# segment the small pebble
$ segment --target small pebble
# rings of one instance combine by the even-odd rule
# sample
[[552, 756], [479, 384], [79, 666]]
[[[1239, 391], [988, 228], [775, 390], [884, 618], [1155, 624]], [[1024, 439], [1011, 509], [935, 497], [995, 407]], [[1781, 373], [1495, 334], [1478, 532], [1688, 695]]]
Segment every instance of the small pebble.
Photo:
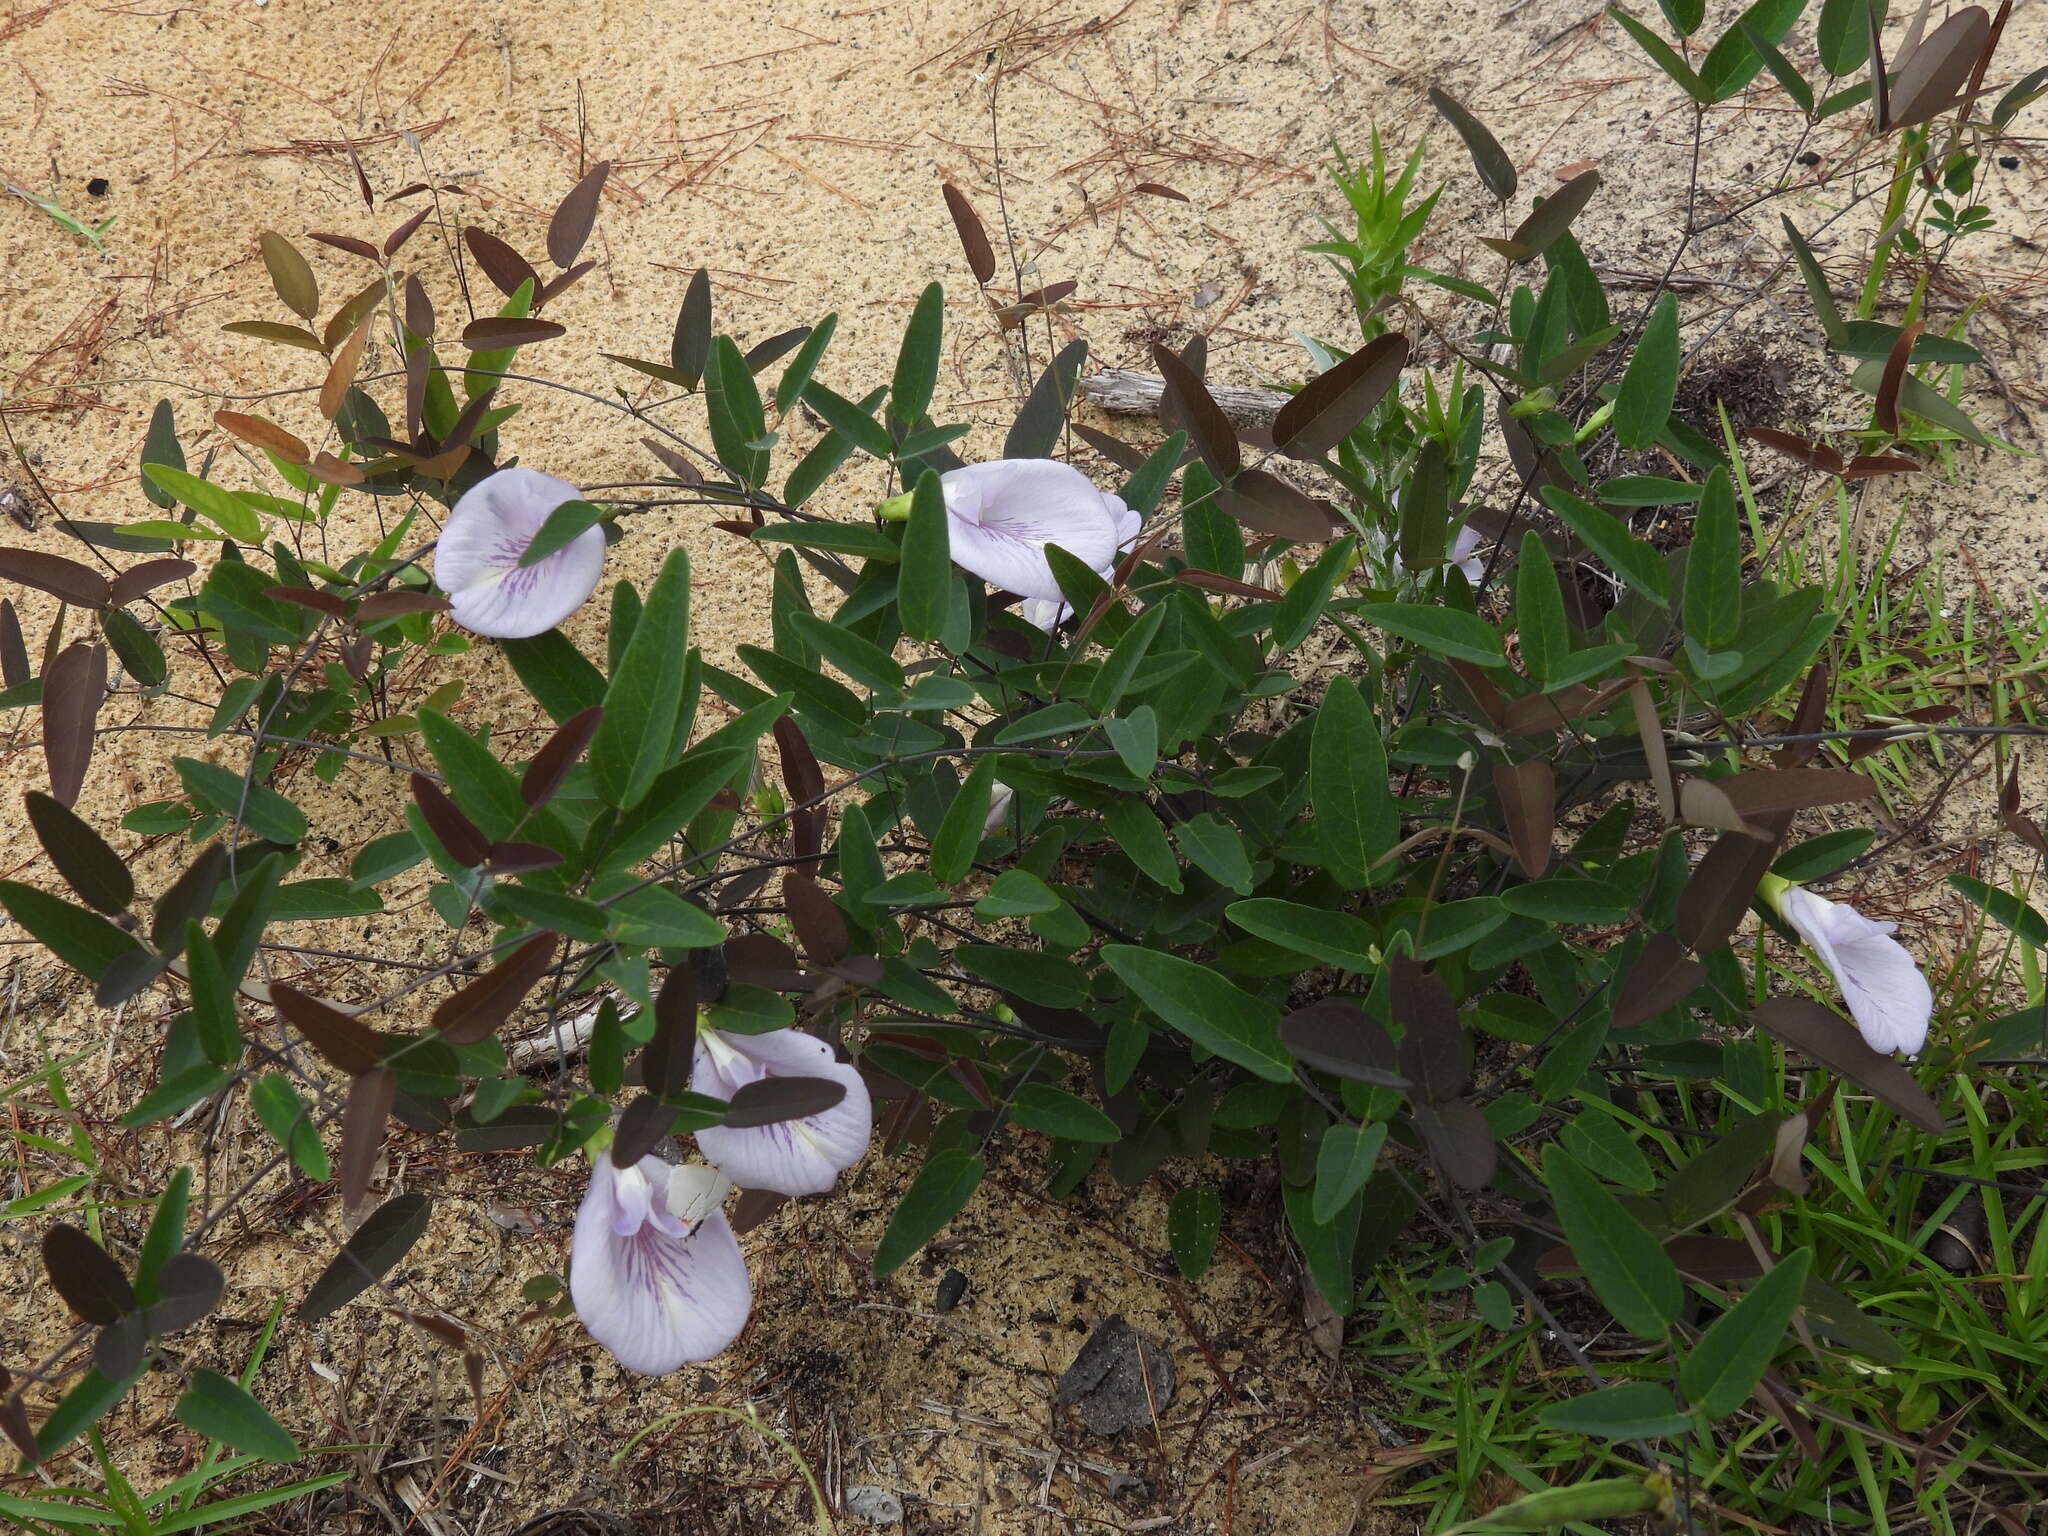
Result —
[[95, 197], [105, 196], [110, 189], [110, 184], [106, 177], [93, 177], [86, 183], [86, 189], [89, 194]]
[[2001, 168], [2009, 170], [2015, 170], [2019, 168], [2021, 163], [2019, 157], [2015, 155], [2007, 155], [1999, 157], [1998, 163]]
[[1816, 151], [1808, 150], [1803, 152], [1797, 157], [1799, 164], [1810, 167], [1819, 164], [1822, 157]]
[[954, 1268], [946, 1271], [939, 1281], [934, 1300], [934, 1309], [941, 1313], [949, 1312], [958, 1306], [967, 1288], [967, 1278], [961, 1270]]
[[903, 1503], [897, 1495], [876, 1485], [858, 1485], [845, 1490], [845, 1507], [848, 1515], [874, 1526], [901, 1525], [904, 1518]]

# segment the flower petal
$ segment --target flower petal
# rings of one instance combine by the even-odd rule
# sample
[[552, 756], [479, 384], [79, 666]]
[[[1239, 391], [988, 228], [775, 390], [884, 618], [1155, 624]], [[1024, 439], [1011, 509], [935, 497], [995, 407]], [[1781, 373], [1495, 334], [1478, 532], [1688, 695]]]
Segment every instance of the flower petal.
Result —
[[855, 1068], [838, 1062], [825, 1042], [791, 1027], [749, 1036], [699, 1028], [692, 1089], [728, 1097], [738, 1085], [766, 1077], [815, 1077], [842, 1083], [847, 1093], [836, 1106], [805, 1118], [746, 1128], [710, 1127], [695, 1132], [697, 1143], [707, 1160], [741, 1187], [797, 1195], [824, 1193], [833, 1187], [838, 1173], [858, 1162], [866, 1150], [872, 1130], [872, 1104], [866, 1084]]
[[1024, 597], [1059, 601], [1062, 595], [1043, 552], [1048, 544], [1056, 544], [1094, 570], [1106, 570], [1115, 560], [1120, 528], [1111, 504], [1123, 505], [1100, 491], [1077, 469], [1050, 459], [1020, 459], [965, 466], [943, 475], [952, 557], [955, 563], [991, 584]]
[[591, 527], [567, 546], [530, 567], [520, 568], [519, 561], [553, 508], [580, 495], [572, 484], [533, 470], [515, 467], [486, 476], [461, 497], [450, 513], [435, 549], [434, 578], [451, 599], [451, 619], [474, 632], [498, 638], [522, 638], [550, 630], [581, 606], [595, 588], [604, 564], [603, 530]]
[[1796, 886], [1783, 891], [1778, 903], [1781, 914], [1809, 945], [1835, 979], [1854, 1020], [1871, 1048], [1883, 1052], [1917, 1053], [1925, 1044], [1933, 1007], [1932, 989], [1911, 954], [1892, 935], [1896, 925], [1869, 919], [1848, 904], [1832, 902]]
[[572, 1246], [571, 1295], [585, 1329], [629, 1371], [657, 1376], [722, 1353], [744, 1328], [751, 1306], [751, 1288], [737, 1240], [723, 1212], [714, 1212], [678, 1235], [663, 1232], [650, 1223], [628, 1236], [614, 1232], [608, 1157], [599, 1157], [577, 1222]]

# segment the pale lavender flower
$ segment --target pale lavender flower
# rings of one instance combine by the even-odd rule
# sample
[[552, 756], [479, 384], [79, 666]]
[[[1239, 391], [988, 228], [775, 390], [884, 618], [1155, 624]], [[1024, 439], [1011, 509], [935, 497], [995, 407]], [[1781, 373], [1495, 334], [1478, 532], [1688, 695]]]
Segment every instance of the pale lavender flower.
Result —
[[1915, 1054], [1925, 1045], [1934, 1004], [1930, 985], [1909, 952], [1893, 936], [1896, 923], [1870, 920], [1847, 904], [1832, 902], [1794, 885], [1777, 896], [1778, 911], [1811, 948], [1834, 977], [1853, 1018], [1868, 1044], [1877, 1051]]
[[[1476, 552], [1483, 541], [1483, 536], [1468, 524], [1459, 529], [1449, 554], [1449, 561], [1463, 573], [1469, 584], [1476, 588], [1484, 574], [1484, 562], [1476, 557]], [[1397, 550], [1390, 555], [1391, 573], [1399, 577], [1407, 569]]]
[[461, 627], [496, 639], [534, 636], [557, 626], [588, 599], [600, 578], [604, 557], [603, 529], [590, 527], [561, 549], [523, 569], [518, 563], [554, 508], [581, 496], [576, 487], [561, 479], [521, 466], [489, 474], [463, 494], [451, 510], [436, 546], [433, 577], [451, 601], [450, 616]]
[[653, 1154], [622, 1170], [607, 1152], [598, 1154], [573, 1233], [570, 1293], [584, 1328], [630, 1372], [657, 1376], [721, 1354], [743, 1330], [751, 1308], [750, 1282], [737, 1239], [721, 1207], [733, 1183], [716, 1170], [694, 1165], [672, 1166]]
[[[953, 562], [998, 588], [1045, 603], [1055, 613], [1064, 599], [1045, 554], [1046, 546], [1054, 543], [1091, 569], [1106, 574], [1136, 535], [1141, 519], [1116, 496], [1099, 491], [1080, 470], [1051, 459], [1017, 459], [965, 466], [942, 475]], [[1031, 616], [1027, 603], [1026, 621], [1052, 627]]]
[[872, 1126], [871, 1094], [856, 1069], [837, 1061], [825, 1041], [788, 1027], [754, 1035], [724, 1032], [699, 1024], [691, 1085], [695, 1092], [729, 1100], [743, 1085], [773, 1077], [821, 1078], [842, 1083], [846, 1095], [831, 1108], [803, 1118], [750, 1127], [705, 1127], [694, 1134], [705, 1157], [740, 1186], [794, 1195], [825, 1193], [832, 1188], [838, 1173], [858, 1162], [867, 1148]]

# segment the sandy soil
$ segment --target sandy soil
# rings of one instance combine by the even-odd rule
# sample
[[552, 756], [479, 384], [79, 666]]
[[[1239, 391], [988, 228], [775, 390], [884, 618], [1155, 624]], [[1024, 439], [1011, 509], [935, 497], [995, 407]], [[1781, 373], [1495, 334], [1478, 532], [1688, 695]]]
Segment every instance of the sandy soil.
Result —
[[[661, 358], [689, 270], [712, 269], [722, 325], [746, 343], [835, 309], [843, 322], [824, 377], [850, 394], [886, 379], [908, 300], [933, 276], [953, 295], [937, 418], [977, 422], [967, 455], [995, 452], [1017, 395], [1010, 353], [971, 285], [938, 190], [952, 180], [1015, 242], [998, 298], [1072, 276], [1080, 285], [1058, 336], [1086, 335], [1099, 363], [1141, 366], [1150, 340], [1208, 334], [1216, 378], [1247, 385], [1300, 376], [1298, 333], [1348, 338], [1337, 289], [1299, 248], [1341, 204], [1318, 168], [1331, 139], [1357, 151], [1373, 125], [1402, 150], [1429, 129], [1451, 250], [1498, 219], [1421, 94], [1440, 83], [1486, 114], [1533, 188], [1594, 162], [1609, 185], [1579, 226], [1593, 259], [1620, 275], [1662, 271], [1692, 151], [1673, 93], [1594, 7], [1542, 0], [1510, 10], [1456, 0], [1415, 8], [1270, 0], [1005, 7], [990, 0], [729, 12], [652, 0], [492, 4], [19, 1], [0, 11], [0, 176], [113, 226], [99, 252], [15, 198], [0, 199], [0, 485], [26, 510], [8, 542], [75, 551], [40, 504], [46, 487], [72, 516], [118, 521], [146, 514], [134, 467], [153, 402], [174, 399], [188, 454], [231, 483], [261, 483], [209, 418], [225, 402], [308, 429], [317, 358], [221, 333], [226, 321], [284, 318], [254, 251], [263, 228], [300, 241], [331, 304], [364, 280], [354, 259], [302, 239], [312, 229], [379, 239], [420, 204], [381, 199], [416, 179], [446, 183], [445, 216], [481, 224], [539, 260], [547, 213], [590, 162], [616, 161], [586, 280], [557, 306], [572, 335], [526, 355], [537, 372], [598, 395], [651, 396], [600, 352]], [[711, 1369], [647, 1384], [622, 1377], [570, 1322], [528, 1317], [519, 1286], [561, 1263], [578, 1180], [397, 1135], [382, 1187], [436, 1194], [435, 1227], [398, 1277], [412, 1305], [461, 1318], [489, 1356], [479, 1418], [455, 1356], [365, 1300], [315, 1330], [282, 1334], [261, 1389], [308, 1445], [366, 1444], [353, 1494], [311, 1513], [307, 1530], [503, 1531], [544, 1510], [581, 1505], [660, 1531], [776, 1532], [804, 1527], [788, 1459], [723, 1418], [667, 1419], [695, 1405], [753, 1402], [838, 1492], [868, 1483], [902, 1494], [913, 1532], [1403, 1530], [1366, 1504], [1375, 1473], [1395, 1464], [1355, 1383], [1333, 1369], [1303, 1328], [1299, 1277], [1263, 1201], [1247, 1190], [1216, 1270], [1197, 1287], [1173, 1279], [1159, 1184], [1125, 1193], [1101, 1177], [1065, 1207], [1034, 1194], [1034, 1156], [1018, 1155], [952, 1230], [947, 1256], [875, 1283], [864, 1263], [904, 1173], [876, 1157], [837, 1199], [782, 1212], [748, 1239], [762, 1302], [750, 1334]], [[96, 1047], [71, 1084], [117, 1188], [140, 1197], [186, 1160], [215, 1197], [247, 1174], [254, 1141], [239, 1112], [180, 1136], [116, 1142], [111, 1125], [149, 1069], [161, 1014], [139, 1002], [112, 1028], [49, 966], [15, 957], [0, 1065], [9, 1081], [51, 1053]], [[1890, 577], [1932, 558], [1985, 603], [2019, 611], [2048, 591], [2036, 462], [1979, 454], [1944, 477], [1872, 483], [1865, 527], [1908, 522]], [[1999, 358], [2005, 385], [1969, 402], [2020, 448], [2040, 447], [2042, 160], [2028, 143], [1986, 197], [2001, 224], [1962, 265], [1989, 304], [1972, 333]], [[225, 1314], [179, 1343], [189, 1360], [231, 1368], [276, 1298], [296, 1298], [337, 1237], [333, 1193], [274, 1181], [224, 1227]], [[1714, 115], [1700, 179], [1729, 221], [1699, 238], [1681, 270], [1737, 297], [1771, 270], [1777, 209], [1744, 211], [1795, 151], [1798, 125], [1773, 105]], [[1096, 1320], [1119, 1311], [1172, 1353], [1183, 1383], [1153, 1431], [1100, 1442], [1051, 1406], [1052, 1385]], [[760, 556], [687, 511], [636, 526], [610, 573], [642, 580], [673, 542], [693, 553], [700, 638], [714, 661], [764, 630]], [[1785, 284], [1712, 340], [1702, 362], [1775, 381], [1780, 427], [1827, 421], [1844, 399]], [[638, 481], [654, 470], [633, 423], [578, 396], [530, 388], [507, 438], [529, 463], [585, 484]], [[398, 824], [396, 784], [369, 769], [292, 787], [333, 845], [303, 873], [339, 873], [356, 847]], [[231, 746], [136, 733], [111, 738], [79, 809], [109, 829], [131, 805], [175, 791], [171, 753]], [[1, 1227], [0, 1361], [33, 1360], [62, 1337], [63, 1319], [18, 1222]], [[317, 942], [409, 960], [440, 957], [447, 934], [403, 881], [371, 923], [327, 925]], [[174, 1472], [193, 1444], [147, 1388], [111, 1422], [132, 1476]], [[516, 731], [533, 718], [487, 650], [423, 676], [466, 680], [458, 715]], [[450, 247], [431, 221], [406, 254], [445, 315], [464, 312]], [[1981, 800], [1929, 827], [1912, 856], [1961, 863], [1986, 831]], [[181, 674], [166, 699], [113, 702], [103, 720], [186, 727], [202, 717]], [[2048, 12], [2026, 6], [2008, 28], [2005, 78], [2043, 56]], [[1829, 168], [1869, 154], [1856, 116], [1808, 141]], [[365, 995], [380, 979], [339, 961], [316, 974], [326, 992]], [[854, 516], [883, 489], [871, 472], [816, 505]], [[328, 532], [340, 552], [370, 534], [372, 512], [345, 509]], [[969, 1276], [963, 1305], [938, 1314], [932, 1288], [947, 1265]], [[55, 603], [16, 591], [32, 647], [48, 632]], [[137, 855], [146, 892], [175, 874], [175, 848]], [[25, 787], [43, 772], [32, 746], [3, 760]], [[23, 1097], [19, 1124], [47, 1129], [48, 1103]], [[1845, 274], [1868, 231], [1836, 242]], [[117, 1210], [109, 1226], [133, 1239], [143, 1218]], [[615, 1469], [628, 1436], [663, 1427]], [[349, 148], [379, 201], [366, 211]], [[47, 877], [23, 856], [5, 874]], [[570, 633], [599, 639], [588, 609]]]

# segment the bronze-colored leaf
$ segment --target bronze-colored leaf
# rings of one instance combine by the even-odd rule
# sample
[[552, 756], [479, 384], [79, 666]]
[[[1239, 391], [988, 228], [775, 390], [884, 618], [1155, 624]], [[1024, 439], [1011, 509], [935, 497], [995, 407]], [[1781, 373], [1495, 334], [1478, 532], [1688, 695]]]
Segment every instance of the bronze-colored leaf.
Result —
[[556, 849], [534, 842], [518, 840], [492, 841], [483, 865], [492, 875], [502, 877], [556, 868], [564, 862], [564, 856]]
[[1745, 436], [1800, 463], [1829, 474], [1841, 474], [1847, 465], [1843, 456], [1831, 446], [1809, 438], [1771, 428], [1747, 427], [1742, 430]]
[[41, 1247], [44, 1265], [54, 1288], [79, 1317], [98, 1326], [109, 1326], [135, 1307], [135, 1294], [121, 1266], [83, 1229], [67, 1223], [57, 1223], [46, 1233]]
[[282, 235], [267, 231], [259, 235], [260, 253], [274, 289], [285, 305], [311, 324], [319, 313], [319, 293], [317, 279], [302, 254]]
[[0, 1431], [29, 1464], [35, 1463], [41, 1459], [25, 1403], [15, 1389], [12, 1376], [4, 1367], [0, 1367]]
[[803, 971], [797, 955], [787, 944], [768, 933], [741, 934], [728, 940], [723, 949], [728, 976], [734, 983], [754, 985], [777, 991], [792, 991], [806, 989], [812, 981]]
[[1937, 1104], [1901, 1061], [1870, 1048], [1854, 1025], [1816, 1002], [1798, 997], [1783, 996], [1771, 998], [1748, 1013], [1750, 1022], [1876, 1097], [1917, 1127], [1932, 1134], [1941, 1134], [1946, 1127]]
[[1492, 769], [1493, 783], [1502, 807], [1510, 843], [1525, 876], [1532, 880], [1541, 878], [1552, 857], [1555, 820], [1555, 784], [1553, 767], [1545, 760], [1530, 760], [1515, 764], [1497, 764]]
[[408, 274], [402, 289], [403, 313], [405, 329], [414, 337], [423, 340], [430, 340], [435, 335], [436, 315], [434, 305], [416, 274]]
[[416, 771], [411, 776], [411, 789], [414, 799], [430, 829], [446, 851], [459, 864], [470, 869], [484, 864], [489, 857], [490, 840], [435, 782]]
[[376, 246], [365, 240], [349, 235], [321, 232], [310, 232], [308, 238], [353, 255], [375, 262], [379, 260], [379, 253]]
[[331, 360], [320, 390], [318, 401], [321, 416], [330, 421], [335, 419], [342, 407], [343, 402], [359, 371], [369, 332], [370, 318], [366, 316], [348, 335]]
[[194, 574], [197, 568], [194, 562], [173, 556], [145, 561], [124, 571], [114, 578], [111, 585], [111, 602], [116, 606], [125, 605], [168, 583], [185, 579]]
[[1498, 1150], [1493, 1131], [1476, 1102], [1468, 1097], [1445, 1102], [1412, 1104], [1410, 1119], [1446, 1176], [1462, 1189], [1479, 1189], [1491, 1180], [1497, 1166]]
[[650, 1093], [669, 1099], [688, 1088], [694, 1059], [700, 998], [694, 967], [680, 964], [670, 969], [654, 999], [654, 1030], [640, 1057], [642, 1083]]
[[846, 1097], [846, 1084], [832, 1079], [780, 1076], [761, 1078], [743, 1085], [732, 1095], [731, 1106], [722, 1124], [730, 1128], [753, 1128], [807, 1118], [835, 1107]]
[[11, 599], [0, 599], [0, 687], [13, 688], [29, 682], [33, 674], [18, 616]]
[[1790, 813], [1773, 813], [1754, 829], [1766, 835], [1734, 830], [1724, 832], [1696, 866], [1680, 894], [1674, 925], [1674, 933], [1694, 954], [1705, 954], [1719, 947], [1734, 932], [1776, 854], [1776, 849], [1790, 823]]
[[1712, 782], [1744, 818], [1754, 820], [1774, 811], [1789, 811], [1873, 799], [1879, 793], [1874, 782], [1864, 775], [1844, 769], [1799, 768], [1745, 771]]
[[1110, 461], [1127, 472], [1134, 472], [1144, 464], [1149, 456], [1144, 450], [1125, 442], [1084, 423], [1079, 421], [1070, 423], [1071, 429], [1085, 442]]
[[790, 870], [784, 874], [783, 891], [785, 906], [807, 960], [815, 966], [830, 966], [844, 958], [848, 951], [849, 939], [845, 918], [837, 906], [812, 877], [798, 870]]
[[530, 282], [535, 295], [542, 285], [539, 274], [521, 254], [500, 238], [474, 226], [466, 226], [463, 232], [463, 239], [471, 255], [493, 284], [508, 298], [515, 296], [523, 285]]
[[792, 846], [800, 862], [795, 867], [809, 873], [821, 858], [826, 813], [821, 803], [826, 789], [820, 765], [797, 723], [787, 715], [777, 718], [772, 728], [780, 759], [782, 776], [791, 810]]
[[324, 328], [320, 350], [330, 352], [382, 304], [388, 287], [388, 278], [380, 274], [332, 314]]
[[1403, 1030], [1397, 1054], [1397, 1070], [1410, 1081], [1411, 1101], [1442, 1103], [1461, 1093], [1469, 1081], [1470, 1045], [1455, 1004], [1442, 978], [1422, 963], [1404, 954], [1389, 960], [1389, 1011], [1393, 1022]]
[[522, 943], [494, 968], [469, 982], [437, 1006], [432, 1017], [433, 1026], [453, 1045], [475, 1044], [496, 1033], [551, 968], [561, 937], [553, 933], [540, 933]]
[[622, 1112], [608, 1156], [616, 1168], [630, 1168], [652, 1152], [669, 1133], [676, 1120], [678, 1111], [652, 1093], [645, 1093], [628, 1102]]
[[450, 602], [446, 597], [422, 591], [400, 591], [372, 595], [361, 600], [357, 608], [357, 621], [362, 624], [370, 624], [411, 613], [447, 611]]
[[1644, 753], [1646, 767], [1656, 793], [1660, 815], [1667, 825], [1674, 823], [1678, 815], [1673, 775], [1661, 719], [1656, 703], [1646, 682], [1639, 676], [1630, 680], [1628, 691], [1639, 743]]
[[0, 547], [0, 577], [40, 590], [74, 606], [92, 610], [104, 609], [111, 600], [112, 589], [107, 578], [83, 564], [58, 555], [14, 547]]
[[107, 650], [105, 644], [79, 641], [65, 648], [46, 666], [41, 711], [44, 750], [52, 797], [67, 807], [74, 805], [93, 755], [96, 741], [96, 719], [107, 692]]
[[1190, 586], [1224, 595], [1236, 596], [1258, 601], [1279, 601], [1285, 594], [1270, 588], [1201, 570], [1181, 570], [1170, 579], [1176, 584]]
[[977, 283], [986, 286], [996, 274], [996, 260], [985, 227], [966, 195], [949, 182], [942, 185], [942, 192], [968, 263]]
[[276, 585], [263, 589], [263, 596], [309, 609], [335, 619], [346, 619], [348, 605], [337, 595], [299, 586]]
[[1887, 358], [1874, 402], [1874, 413], [1877, 424], [1889, 435], [1896, 436], [1900, 433], [1899, 400], [1910, 361], [1912, 349], [1922, 328], [1917, 321], [1902, 328]]
[[1133, 185], [1132, 192], [1188, 203], [1192, 201], [1187, 195], [1171, 187], [1156, 182], [1144, 181]]
[[603, 188], [611, 168], [611, 161], [598, 162], [564, 197], [552, 216], [547, 234], [547, 247], [550, 258], [559, 269], [566, 269], [574, 265], [593, 228]]
[[419, 210], [390, 232], [383, 243], [382, 252], [384, 259], [388, 260], [397, 254], [432, 213], [434, 208], [430, 205]]
[[1685, 1234], [1668, 1239], [1661, 1246], [1683, 1276], [1712, 1285], [1720, 1285], [1759, 1278], [1766, 1271], [1748, 1242], [1700, 1234]]
[[1698, 776], [1686, 778], [1679, 791], [1679, 814], [1687, 824], [1756, 836], [1761, 835], [1723, 790], [1722, 781]]
[[2001, 822], [2008, 831], [2043, 857], [2048, 859], [2048, 832], [2039, 824], [2022, 814], [2019, 778], [2019, 761], [2016, 755], [2011, 762], [2000, 793], [1999, 808]]
[[215, 423], [231, 435], [263, 451], [274, 454], [290, 464], [302, 466], [310, 460], [311, 450], [300, 438], [267, 419], [222, 409], [214, 414]]
[[220, 328], [227, 333], [290, 345], [323, 353], [328, 349], [321, 339], [305, 328], [277, 322], [259, 321], [241, 321], [225, 324]]
[[1926, 466], [1917, 460], [1900, 454], [1856, 454], [1840, 472], [1845, 481], [1888, 475], [1921, 472]]
[[[736, 1234], [743, 1235], [763, 1223], [791, 1198], [787, 1195], [765, 1190], [746, 1190], [741, 1193], [731, 1212], [730, 1224]], [[904, 1101], [914, 1109], [923, 1107], [931, 1102], [920, 1094]]]
[[[1809, 736], [1820, 732], [1825, 728], [1831, 697], [1831, 672], [1825, 660], [1814, 663], [1802, 686], [1802, 693], [1787, 734], [1795, 736]], [[1779, 750], [1774, 760], [1780, 768], [1799, 767], [1810, 761], [1818, 753], [1818, 742], [1794, 742]]]
[[1393, 388], [1408, 360], [1410, 348], [1407, 336], [1396, 332], [1379, 336], [1311, 380], [1285, 402], [1273, 419], [1272, 436], [1278, 451], [1298, 459], [1317, 460], [1347, 438]]
[[592, 705], [574, 715], [558, 728], [526, 767], [522, 775], [520, 788], [522, 798], [529, 807], [542, 806], [554, 795], [571, 769], [587, 748], [603, 717], [603, 705]]
[[554, 322], [532, 318], [486, 317], [472, 321], [465, 327], [460, 339], [463, 345], [474, 350], [493, 350], [517, 348], [556, 338], [566, 333], [566, 327]]
[[1518, 253], [1511, 259], [1519, 263], [1534, 259], [1566, 232], [1603, 183], [1597, 170], [1587, 170], [1575, 176], [1547, 198], [1519, 225], [1510, 238]]
[[25, 794], [25, 806], [32, 828], [53, 866], [70, 887], [90, 905], [107, 914], [120, 914], [132, 903], [135, 893], [133, 878], [121, 857], [99, 834], [67, 806], [34, 790]]
[[703, 484], [703, 473], [677, 450], [650, 437], [640, 440], [641, 445], [660, 461], [669, 472], [685, 485], [692, 486]]
[[1482, 181], [1497, 200], [1505, 204], [1513, 199], [1518, 187], [1518, 177], [1514, 164], [1487, 127], [1448, 93], [1432, 87], [1428, 92], [1428, 98], [1439, 114], [1446, 119], [1464, 142]]
[[1230, 420], [1210, 394], [1197, 371], [1164, 344], [1154, 343], [1151, 354], [1164, 382], [1162, 408], [1189, 432], [1190, 439], [1218, 481], [1227, 481], [1238, 474], [1241, 464], [1238, 441]]
[[378, 1067], [354, 1078], [349, 1087], [342, 1116], [338, 1174], [344, 1212], [352, 1214], [367, 1194], [396, 1093], [396, 1074], [390, 1068]]
[[1255, 532], [1297, 543], [1327, 542], [1333, 535], [1337, 526], [1325, 504], [1280, 477], [1262, 469], [1244, 469], [1216, 492], [1216, 504], [1236, 521]]
[[1617, 987], [1612, 1005], [1611, 1024], [1614, 1029], [1631, 1029], [1681, 1003], [1706, 980], [1706, 968], [1700, 961], [1687, 957], [1677, 939], [1669, 933], [1653, 935]]
[[594, 270], [597, 264], [595, 260], [586, 259], [557, 274], [542, 286], [535, 297], [535, 307], [550, 302]]
[[1278, 1025], [1282, 1045], [1305, 1066], [1345, 1079], [1404, 1091], [1412, 1085], [1398, 1070], [1395, 1045], [1383, 1026], [1367, 1012], [1357, 998], [1332, 994], [1290, 1012]]
[[382, 1060], [383, 1044], [379, 1035], [354, 1017], [285, 983], [275, 982], [270, 985], [271, 1000], [281, 1014], [329, 1063], [352, 1078], [376, 1069]]
[[1991, 41], [1992, 29], [1989, 15], [1982, 7], [1973, 5], [1952, 14], [1942, 25], [1897, 61], [1897, 73], [1889, 97], [1886, 127], [1910, 127], [1926, 122], [1957, 105], [1969, 81], [1978, 70]]

